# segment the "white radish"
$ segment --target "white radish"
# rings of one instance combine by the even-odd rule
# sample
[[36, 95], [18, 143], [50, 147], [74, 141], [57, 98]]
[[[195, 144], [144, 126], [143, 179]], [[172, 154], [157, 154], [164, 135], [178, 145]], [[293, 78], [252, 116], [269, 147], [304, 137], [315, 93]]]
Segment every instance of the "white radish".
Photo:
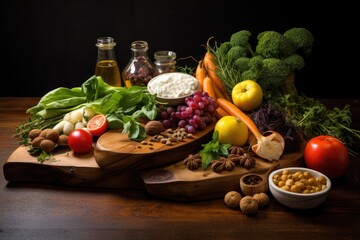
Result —
[[87, 121], [95, 115], [95, 114], [92, 108], [90, 107], [86, 107], [85, 109], [84, 107], [83, 114], [83, 118]]
[[65, 135], [69, 135], [71, 131], [75, 130], [74, 129], [74, 124], [72, 122], [68, 121], [66, 121], [63, 128], [63, 132]]
[[71, 112], [70, 115], [70, 120], [68, 120], [74, 124], [82, 120], [83, 116], [83, 108], [78, 108], [80, 109], [77, 109]]
[[66, 122], [67, 121], [63, 120], [61, 121], [54, 126], [53, 129], [58, 131], [60, 133], [64, 132], [63, 131], [64, 126]]
[[77, 122], [74, 127], [74, 129], [80, 129], [85, 127], [86, 126], [82, 123], [84, 122]]

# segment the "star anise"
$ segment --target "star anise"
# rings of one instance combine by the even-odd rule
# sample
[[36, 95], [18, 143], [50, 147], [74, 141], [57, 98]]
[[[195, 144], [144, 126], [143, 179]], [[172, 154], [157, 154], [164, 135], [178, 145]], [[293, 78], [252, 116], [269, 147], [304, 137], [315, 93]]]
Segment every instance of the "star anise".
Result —
[[215, 172], [219, 173], [224, 170], [229, 171], [230, 171], [235, 167], [235, 163], [230, 159], [225, 157], [220, 157], [220, 158], [214, 161], [211, 166], [211, 169]]
[[250, 155], [246, 153], [245, 152], [242, 156], [244, 157], [244, 161], [242, 166], [248, 169], [253, 168], [255, 166], [255, 162], [256, 162], [255, 158]]
[[241, 155], [244, 153], [246, 153], [245, 149], [241, 148], [243, 147], [236, 146], [232, 146], [229, 148], [229, 152], [230, 154]]
[[184, 165], [190, 170], [197, 170], [200, 166], [202, 162], [201, 160], [201, 156], [198, 152], [197, 154], [191, 154], [186, 158], [184, 160]]

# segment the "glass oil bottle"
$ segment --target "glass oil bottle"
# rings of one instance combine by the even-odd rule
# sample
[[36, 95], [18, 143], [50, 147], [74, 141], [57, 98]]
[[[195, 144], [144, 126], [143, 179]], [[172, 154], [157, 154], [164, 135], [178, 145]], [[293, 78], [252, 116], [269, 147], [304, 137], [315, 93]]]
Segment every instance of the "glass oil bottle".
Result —
[[97, 39], [98, 54], [95, 72], [95, 76], [101, 76], [104, 81], [110, 85], [115, 86], [122, 86], [121, 80], [121, 76], [120, 72], [116, 58], [114, 48], [116, 44], [112, 37], [101, 37]]

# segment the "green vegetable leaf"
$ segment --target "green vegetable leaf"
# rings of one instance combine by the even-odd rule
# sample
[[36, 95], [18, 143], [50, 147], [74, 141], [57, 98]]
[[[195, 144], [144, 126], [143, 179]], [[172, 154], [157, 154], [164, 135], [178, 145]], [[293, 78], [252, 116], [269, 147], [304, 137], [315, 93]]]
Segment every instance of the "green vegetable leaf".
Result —
[[147, 135], [145, 130], [143, 126], [142, 126], [136, 121], [132, 118], [127, 116], [124, 116], [123, 119], [125, 123], [124, 126], [122, 133], [128, 133], [128, 135], [129, 139], [137, 141], [140, 141], [145, 139]]
[[118, 118], [118, 117], [113, 114], [107, 114], [106, 117], [108, 124], [108, 128], [110, 129], [114, 129], [114, 130], [122, 128], [124, 124], [123, 124], [122, 120]]
[[213, 161], [217, 159], [221, 156], [226, 156], [226, 158], [229, 154], [228, 150], [231, 146], [231, 144], [220, 144], [218, 140], [218, 131], [214, 131], [212, 136], [212, 140], [211, 141], [207, 143], [202, 145], [204, 148], [199, 152], [201, 156], [202, 160], [202, 169], [206, 169]]

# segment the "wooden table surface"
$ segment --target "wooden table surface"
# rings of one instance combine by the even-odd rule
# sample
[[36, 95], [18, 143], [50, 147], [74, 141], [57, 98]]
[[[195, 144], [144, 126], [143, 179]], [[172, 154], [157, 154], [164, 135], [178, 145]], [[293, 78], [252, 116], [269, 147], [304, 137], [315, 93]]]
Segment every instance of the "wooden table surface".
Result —
[[[192, 202], [179, 202], [154, 198], [139, 190], [81, 188], [57, 186], [29, 183], [8, 183], [1, 170], [0, 183], [0, 239], [288, 239], [360, 239], [360, 157], [351, 156], [349, 170], [345, 176], [332, 182], [332, 188], [325, 203], [315, 209], [298, 211], [290, 209], [283, 206], [270, 196], [270, 203], [265, 209], [261, 209], [256, 215], [250, 217], [241, 213], [239, 209], [233, 210], [227, 207], [221, 199]], [[15, 132], [15, 127], [26, 120], [26, 109], [36, 104], [39, 98], [0, 98], [0, 159], [2, 167], [9, 156], [18, 146], [17, 140], [13, 136]], [[334, 99], [332, 100], [321, 100], [328, 106], [334, 106], [343, 107], [346, 103], [351, 105], [353, 128], [360, 129], [360, 99]]]

